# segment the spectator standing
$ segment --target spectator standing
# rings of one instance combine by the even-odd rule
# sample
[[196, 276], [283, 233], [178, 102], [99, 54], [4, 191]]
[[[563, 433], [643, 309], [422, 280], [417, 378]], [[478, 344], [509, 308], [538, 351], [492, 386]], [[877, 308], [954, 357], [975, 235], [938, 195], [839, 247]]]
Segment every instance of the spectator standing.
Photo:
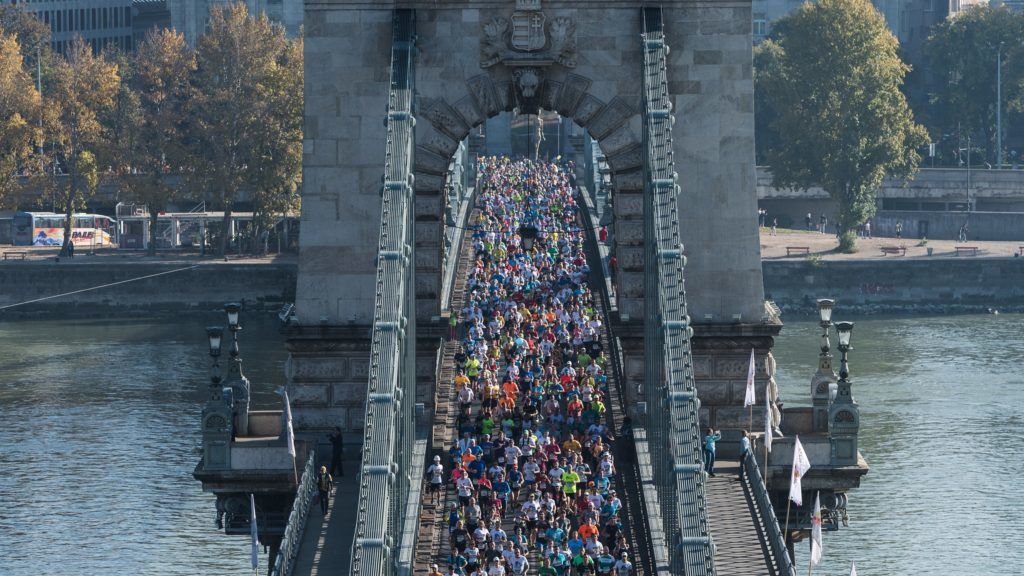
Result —
[[316, 482], [317, 482], [318, 496], [322, 514], [326, 514], [329, 504], [329, 500], [330, 492], [334, 485], [332, 476], [328, 472], [326, 466], [321, 466]]
[[714, 468], [716, 452], [716, 443], [721, 437], [721, 433], [716, 431], [712, 428], [708, 428], [707, 434], [704, 438], [704, 446], [705, 468], [706, 473], [711, 477], [715, 477]]

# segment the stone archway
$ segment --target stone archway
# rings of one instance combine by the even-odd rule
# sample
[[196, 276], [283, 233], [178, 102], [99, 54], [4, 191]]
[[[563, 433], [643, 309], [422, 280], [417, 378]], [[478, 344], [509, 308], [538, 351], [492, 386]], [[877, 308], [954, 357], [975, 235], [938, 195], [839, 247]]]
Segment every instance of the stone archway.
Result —
[[[499, 113], [515, 111], [524, 99], [515, 85], [514, 74], [519, 69], [513, 68], [499, 73], [483, 72], [465, 80], [466, 93], [459, 95], [454, 103], [420, 93], [417, 100], [418, 116], [415, 171], [417, 246], [417, 317], [425, 320], [438, 315], [441, 271], [440, 266], [443, 229], [440, 207], [448, 165], [460, 142], [474, 129]], [[636, 300], [642, 297], [642, 279], [629, 277], [642, 272], [642, 220], [643, 152], [641, 140], [639, 110], [617, 95], [608, 102], [586, 91], [593, 82], [588, 78], [565, 70], [551, 69], [552, 74], [537, 85], [538, 103], [541, 109], [554, 111], [578, 124], [598, 143], [612, 171], [612, 183], [622, 207], [616, 211], [618, 228], [615, 236], [619, 244], [620, 261], [628, 262], [624, 273], [633, 281], [625, 285], [635, 286], [622, 294], [623, 298]]]
[[[387, 137], [383, 122], [388, 98], [393, 9], [414, 9], [416, 22], [415, 85], [415, 240], [417, 336], [438, 332], [444, 176], [453, 150], [472, 128], [491, 116], [519, 105], [554, 110], [580, 124], [598, 141], [611, 167], [614, 190], [614, 227], [619, 273], [619, 330], [625, 341], [627, 375], [642, 373], [642, 362], [631, 358], [629, 339], [638, 345], [643, 319], [643, 190], [641, 9], [638, 3], [597, 0], [307, 0], [306, 5], [306, 107], [302, 228], [296, 309], [299, 326], [290, 340], [290, 371], [297, 429], [315, 435], [336, 424], [355, 430], [361, 427], [375, 286], [375, 258], [380, 216], [380, 191]], [[707, 335], [724, 345], [695, 358], [695, 370], [706, 377], [724, 404], [733, 404], [734, 362], [748, 356], [751, 338], [763, 338], [763, 306], [753, 161], [753, 98], [750, 0], [665, 0], [661, 4], [669, 53], [667, 85], [676, 118], [671, 146], [680, 183], [680, 237], [686, 246], [688, 299], [698, 338]], [[425, 354], [417, 377], [431, 379], [430, 356]]]

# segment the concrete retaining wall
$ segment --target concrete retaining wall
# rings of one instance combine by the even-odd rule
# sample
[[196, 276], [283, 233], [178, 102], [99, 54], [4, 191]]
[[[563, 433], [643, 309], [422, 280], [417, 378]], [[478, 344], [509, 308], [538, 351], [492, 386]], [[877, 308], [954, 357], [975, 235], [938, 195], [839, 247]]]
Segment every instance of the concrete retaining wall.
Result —
[[1024, 258], [962, 258], [907, 259], [884, 261], [763, 261], [765, 297], [774, 300], [787, 315], [816, 315], [815, 298], [834, 297], [845, 312], [864, 314], [881, 313], [924, 313], [984, 311], [989, 308], [1007, 311], [1024, 309]]
[[[126, 316], [157, 313], [177, 313], [189, 310], [218, 310], [226, 301], [244, 301], [247, 309], [279, 309], [281, 305], [294, 299], [296, 268], [294, 263], [263, 263], [257, 264], [203, 263], [193, 268], [17, 307], [0, 310], [0, 315], [69, 314], [76, 316]], [[0, 308], [17, 303], [186, 268], [191, 265], [179, 263], [149, 263], [85, 262], [73, 262], [3, 262], [0, 266]]]

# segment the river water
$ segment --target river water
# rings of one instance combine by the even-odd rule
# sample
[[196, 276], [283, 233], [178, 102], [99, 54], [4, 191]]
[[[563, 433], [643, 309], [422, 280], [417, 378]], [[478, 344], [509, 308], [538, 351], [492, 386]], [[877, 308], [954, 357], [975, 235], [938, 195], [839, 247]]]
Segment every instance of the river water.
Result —
[[[199, 458], [199, 415], [205, 396], [209, 367], [203, 325], [223, 322], [218, 314], [149, 322], [129, 320], [0, 322], [0, 549], [5, 560], [0, 574], [15, 576], [107, 574], [213, 576], [250, 574], [247, 538], [225, 536], [214, 528], [214, 501], [190, 475]], [[1024, 380], [1018, 367], [1024, 354], [1020, 315], [857, 320], [850, 356], [854, 395], [863, 410], [860, 446], [872, 469], [849, 503], [851, 526], [825, 535], [823, 564], [813, 570], [816, 575], [846, 575], [853, 559], [862, 575], [953, 574], [975, 576], [1021, 573], [1024, 565], [1024, 507], [1014, 488], [1024, 473]], [[272, 389], [283, 382], [284, 348], [274, 319], [243, 317], [242, 348], [245, 372], [253, 381], [256, 407], [277, 407]], [[818, 328], [814, 323], [790, 320], [776, 346], [781, 391], [788, 406], [809, 404], [809, 380], [816, 367]], [[801, 574], [807, 569], [806, 543], [797, 549]]]

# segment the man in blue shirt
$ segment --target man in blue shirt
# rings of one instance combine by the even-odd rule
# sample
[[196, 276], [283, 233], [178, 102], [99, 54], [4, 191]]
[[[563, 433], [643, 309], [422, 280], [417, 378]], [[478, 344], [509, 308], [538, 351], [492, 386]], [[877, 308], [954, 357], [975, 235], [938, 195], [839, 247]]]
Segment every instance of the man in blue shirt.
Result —
[[715, 477], [714, 470], [716, 448], [715, 447], [716, 442], [721, 438], [721, 433], [716, 431], [712, 428], [708, 428], [707, 434], [704, 438], [704, 448], [705, 470], [710, 477]]

